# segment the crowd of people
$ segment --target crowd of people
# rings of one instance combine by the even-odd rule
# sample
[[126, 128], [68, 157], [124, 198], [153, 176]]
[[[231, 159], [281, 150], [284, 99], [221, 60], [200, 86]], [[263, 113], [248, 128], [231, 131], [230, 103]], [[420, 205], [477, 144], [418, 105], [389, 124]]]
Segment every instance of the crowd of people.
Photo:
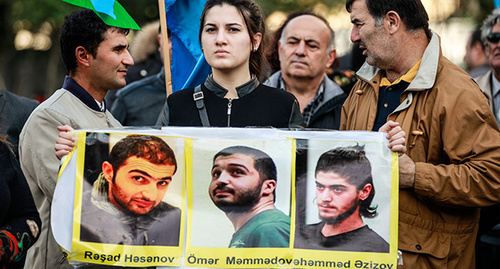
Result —
[[[468, 41], [466, 59], [469, 74], [443, 56], [439, 35], [430, 29], [428, 15], [420, 0], [347, 0], [345, 6], [352, 24], [351, 39], [364, 62], [347, 88], [332, 79], [327, 72], [337, 60], [334, 31], [323, 16], [307, 11], [292, 13], [275, 34], [273, 42], [268, 42], [262, 9], [252, 0], [207, 0], [202, 14], [199, 35], [205, 58], [213, 71], [201, 85], [166, 95], [163, 69], [127, 86], [127, 68], [135, 64], [128, 50], [127, 30], [107, 25], [91, 10], [79, 10], [67, 16], [60, 35], [61, 54], [68, 73], [61, 88], [39, 106], [24, 99], [0, 92], [2, 166], [8, 177], [2, 180], [1, 196], [0, 233], [3, 247], [13, 242], [20, 247], [14, 250], [1, 248], [0, 265], [9, 268], [72, 268], [54, 238], [51, 228], [51, 205], [61, 158], [73, 149], [75, 138], [68, 132], [74, 129], [131, 126], [269, 127], [299, 129], [362, 130], [388, 133], [389, 148], [399, 155], [399, 197], [398, 248], [401, 252], [400, 265], [406, 268], [473, 268], [482, 266], [480, 236], [498, 228], [500, 195], [500, 11], [495, 9]], [[322, 222], [305, 230], [314, 238], [322, 238], [325, 247], [334, 243], [330, 237], [339, 234], [336, 224]], [[376, 248], [387, 248], [387, 243], [365, 226], [358, 208], [352, 219], [358, 223], [352, 230], [370, 237]], [[140, 112], [134, 102], [143, 87], [147, 87], [156, 104], [156, 110]], [[332, 185], [324, 176], [337, 171], [328, 167], [316, 171], [318, 190]], [[374, 191], [373, 184], [369, 181], [356, 185], [364, 195], [362, 201]], [[118, 89], [111, 113], [105, 100], [106, 94]], [[213, 169], [224, 171], [226, 165], [216, 155]], [[360, 149], [353, 149], [360, 154], [355, 159], [371, 169]], [[317, 191], [317, 201], [327, 199], [329, 194]], [[220, 207], [235, 224], [238, 220], [221, 205]], [[103, 165], [103, 184], [111, 185]], [[327, 153], [342, 159], [348, 158], [334, 150]], [[213, 171], [213, 189], [219, 185]], [[276, 213], [273, 204], [263, 210]], [[214, 192], [212, 199], [216, 205], [219, 199]], [[28, 234], [21, 238], [10, 235]], [[158, 35], [160, 50], [163, 42]]]

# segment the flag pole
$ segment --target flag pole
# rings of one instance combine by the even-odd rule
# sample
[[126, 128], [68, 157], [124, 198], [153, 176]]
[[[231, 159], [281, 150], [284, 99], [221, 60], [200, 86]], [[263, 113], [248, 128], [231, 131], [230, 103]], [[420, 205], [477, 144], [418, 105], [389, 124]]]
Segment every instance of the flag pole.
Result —
[[165, 74], [166, 93], [167, 97], [172, 93], [172, 88], [171, 67], [171, 63], [169, 45], [169, 39], [167, 31], [167, 22], [165, 4], [165, 0], [158, 0], [159, 8], [160, 25], [161, 29], [162, 41], [163, 59]]

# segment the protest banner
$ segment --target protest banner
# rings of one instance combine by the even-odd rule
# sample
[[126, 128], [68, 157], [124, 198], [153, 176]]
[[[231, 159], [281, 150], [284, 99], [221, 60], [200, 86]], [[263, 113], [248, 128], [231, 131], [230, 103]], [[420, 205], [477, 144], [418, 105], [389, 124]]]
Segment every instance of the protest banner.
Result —
[[[383, 134], [372, 132], [310, 131], [286, 131], [278, 129], [167, 127], [160, 130], [142, 129], [83, 130], [77, 132], [77, 147], [63, 162], [53, 204], [53, 231], [57, 241], [73, 261], [108, 265], [225, 268], [396, 268], [397, 254], [398, 182], [397, 154], [390, 152]], [[150, 154], [136, 154], [164, 148], [165, 143], [171, 150], [159, 155], [173, 155], [176, 163], [157, 156], [152, 161]], [[130, 188], [123, 187], [126, 178]]]

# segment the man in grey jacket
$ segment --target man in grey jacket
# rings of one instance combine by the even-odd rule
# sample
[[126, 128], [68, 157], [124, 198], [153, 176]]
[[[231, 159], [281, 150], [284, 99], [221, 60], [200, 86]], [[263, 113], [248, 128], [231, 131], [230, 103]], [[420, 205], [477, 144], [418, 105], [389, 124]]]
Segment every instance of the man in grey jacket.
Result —
[[311, 128], [334, 129], [338, 130], [340, 123], [341, 108], [347, 96], [339, 86], [326, 76], [325, 71], [332, 64], [336, 57], [336, 51], [334, 47], [334, 33], [325, 18], [307, 11], [301, 11], [290, 15], [283, 25], [280, 39], [278, 43], [278, 51], [281, 70], [272, 75], [265, 84], [285, 90], [293, 94], [297, 98], [306, 127]]
[[120, 123], [108, 112], [103, 100], [108, 90], [114, 90], [125, 86], [126, 82], [127, 67], [133, 65], [133, 60], [128, 51], [128, 42], [126, 36], [130, 30], [106, 25], [93, 11], [87, 9], [72, 13], [66, 19], [61, 31], [60, 41], [62, 57], [69, 73], [65, 80], [62, 88], [58, 90], [49, 98], [35, 109], [28, 119], [21, 133], [19, 149], [21, 167], [27, 179], [43, 224], [38, 242], [28, 251], [25, 268], [49, 269], [62, 268], [72, 268], [67, 262], [63, 253], [56, 242], [51, 231], [50, 214], [50, 209], [57, 178], [59, 163], [54, 150], [54, 144], [58, 136], [58, 126], [69, 125], [76, 129], [89, 128], [120, 127]]

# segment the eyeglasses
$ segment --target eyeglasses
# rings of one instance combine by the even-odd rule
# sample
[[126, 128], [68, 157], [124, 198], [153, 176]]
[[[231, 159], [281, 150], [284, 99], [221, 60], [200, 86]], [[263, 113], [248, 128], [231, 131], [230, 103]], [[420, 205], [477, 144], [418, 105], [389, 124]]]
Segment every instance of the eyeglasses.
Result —
[[487, 40], [490, 42], [495, 44], [499, 42], [500, 40], [500, 33], [494, 32], [496, 33], [491, 33], [487, 36]]

